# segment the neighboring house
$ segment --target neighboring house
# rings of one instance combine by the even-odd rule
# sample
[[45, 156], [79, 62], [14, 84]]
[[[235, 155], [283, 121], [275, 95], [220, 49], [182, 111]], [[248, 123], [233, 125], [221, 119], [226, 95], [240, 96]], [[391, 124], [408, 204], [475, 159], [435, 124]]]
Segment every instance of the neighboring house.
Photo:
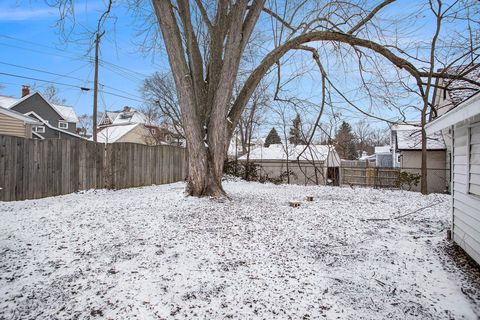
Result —
[[451, 183], [452, 203], [452, 230], [453, 240], [469, 254], [476, 262], [480, 264], [480, 92], [466, 99], [427, 125], [426, 130], [429, 135], [444, 130], [449, 130], [452, 138], [451, 148], [452, 160], [452, 179]]
[[[167, 144], [180, 146], [185, 144], [185, 141], [183, 137], [164, 127], [153, 125], [149, 122], [148, 117], [142, 112], [130, 107], [126, 106], [120, 111], [107, 111], [103, 113], [100, 119], [97, 133], [102, 132], [106, 133], [110, 131], [113, 132], [123, 132], [128, 129], [133, 131], [127, 135], [132, 142], [153, 145]], [[126, 126], [126, 127], [104, 131], [105, 128], [116, 127], [118, 126]], [[108, 143], [119, 142], [126, 142], [124, 141], [112, 141], [112, 139], [107, 139]], [[101, 142], [98, 136], [96, 141]], [[139, 126], [131, 126], [135, 124], [139, 124]]]
[[339, 174], [340, 158], [335, 150], [334, 146], [322, 145], [311, 145], [305, 151], [306, 145], [289, 145], [287, 150], [285, 146], [281, 144], [273, 144], [268, 147], [261, 146], [251, 150], [249, 154], [244, 155], [237, 160], [244, 162], [248, 161], [260, 166], [261, 170], [260, 175], [272, 178], [277, 178], [289, 171], [294, 174], [290, 176], [290, 182], [296, 184], [309, 185], [314, 184], [323, 185], [328, 183], [339, 184]]
[[167, 128], [166, 127], [150, 125], [145, 125], [145, 126], [150, 132], [155, 139], [157, 144], [163, 144], [179, 146], [185, 146], [185, 141], [184, 137], [177, 133], [175, 133]]
[[[376, 166], [376, 156], [375, 154], [369, 155], [368, 154], [366, 151], [362, 151], [362, 155], [358, 160], [363, 162], [367, 162], [368, 164], [368, 166]], [[355, 161], [357, 160], [352, 160]]]
[[[139, 123], [135, 123], [131, 124], [124, 124], [108, 126], [100, 128], [97, 132], [97, 142], [102, 143], [111, 143], [126, 142], [142, 144], [149, 145], [155, 145], [156, 141], [151, 133], [143, 124]], [[90, 138], [91, 141], [94, 138]]]
[[42, 123], [28, 116], [26, 116], [18, 112], [1, 107], [0, 108], [0, 135], [7, 135], [20, 137], [25, 138], [32, 138], [32, 130], [33, 126], [43, 125]]
[[[244, 155], [241, 137], [237, 134], [237, 135], [232, 137], [229, 146], [227, 153], [228, 157], [232, 159], [238, 158]], [[255, 148], [263, 147], [265, 142], [265, 139], [261, 138], [251, 138], [249, 146], [247, 146], [247, 151], [249, 147], [252, 151]]]
[[146, 116], [142, 112], [130, 107], [126, 106], [120, 111], [107, 111], [103, 113], [98, 126], [101, 127], [113, 125], [133, 124], [137, 123], [148, 124], [148, 120]]
[[[391, 144], [393, 167], [400, 168], [404, 171], [414, 174], [421, 174], [422, 145], [421, 140], [421, 131], [419, 126], [414, 124], [397, 124], [391, 126]], [[446, 168], [446, 147], [442, 133], [432, 133], [427, 135], [427, 184], [429, 193], [436, 192], [445, 192], [448, 188], [448, 171]], [[411, 190], [419, 191], [420, 185], [418, 185]]]
[[377, 146], [374, 148], [375, 152], [375, 166], [378, 167], [390, 168], [393, 167], [393, 162], [392, 149], [390, 145], [385, 145], [387, 146]]
[[390, 144], [385, 146], [378, 146], [374, 147], [375, 152], [371, 155], [367, 155], [364, 150], [362, 156], [358, 160], [367, 162], [369, 166], [381, 167], [385, 168], [389, 168], [393, 167], [391, 148]]
[[6, 108], [28, 116], [40, 122], [42, 124], [33, 126], [32, 131], [34, 132], [33, 137], [43, 139], [57, 139], [82, 138], [76, 132], [76, 125], [78, 121], [77, 115], [72, 107], [64, 106], [50, 103], [38, 92], [30, 94], [28, 86], [22, 87], [22, 98], [18, 99], [10, 97], [0, 96], [0, 107]]

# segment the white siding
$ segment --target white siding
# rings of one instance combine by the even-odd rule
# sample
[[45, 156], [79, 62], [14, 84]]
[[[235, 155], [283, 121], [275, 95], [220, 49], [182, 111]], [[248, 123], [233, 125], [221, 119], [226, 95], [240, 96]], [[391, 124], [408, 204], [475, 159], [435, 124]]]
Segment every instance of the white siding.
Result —
[[475, 195], [480, 196], [480, 123], [475, 123], [470, 129], [470, 133], [469, 140], [470, 144], [469, 151], [470, 155], [469, 160], [470, 177], [469, 182], [469, 192]]
[[[469, 189], [479, 181], [480, 175], [471, 172], [480, 172], [475, 165], [479, 154], [472, 159], [469, 154], [472, 149], [470, 145], [474, 145], [473, 150], [480, 148], [480, 129], [471, 128], [467, 125], [458, 125], [454, 128], [452, 160], [453, 168], [452, 182], [453, 198], [453, 240], [461, 247], [475, 260], [480, 264], [480, 196], [469, 193]], [[468, 178], [473, 177], [473, 180]]]

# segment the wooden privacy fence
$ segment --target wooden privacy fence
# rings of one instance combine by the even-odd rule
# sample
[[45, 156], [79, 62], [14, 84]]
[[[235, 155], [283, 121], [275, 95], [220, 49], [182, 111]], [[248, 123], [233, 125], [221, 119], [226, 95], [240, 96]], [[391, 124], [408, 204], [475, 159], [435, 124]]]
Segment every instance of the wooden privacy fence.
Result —
[[352, 185], [369, 186], [383, 188], [394, 188], [398, 187], [397, 183], [397, 179], [400, 172], [400, 168], [392, 168], [370, 167], [343, 167], [342, 165], [340, 174], [341, 180], [341, 184], [348, 185]]
[[109, 188], [118, 189], [158, 184], [170, 183], [184, 180], [186, 173], [185, 148], [170, 146], [151, 146], [129, 143], [118, 143], [106, 145], [78, 139], [60, 139], [36, 140], [0, 135], [0, 201], [7, 201], [33, 199], [65, 194], [83, 190], [102, 188]]

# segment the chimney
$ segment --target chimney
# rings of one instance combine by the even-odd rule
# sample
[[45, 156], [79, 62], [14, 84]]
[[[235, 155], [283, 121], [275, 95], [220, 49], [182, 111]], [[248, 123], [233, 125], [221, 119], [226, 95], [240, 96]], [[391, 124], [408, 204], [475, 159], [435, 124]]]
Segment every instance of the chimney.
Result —
[[30, 86], [26, 85], [22, 85], [22, 98], [29, 95], [30, 93]]

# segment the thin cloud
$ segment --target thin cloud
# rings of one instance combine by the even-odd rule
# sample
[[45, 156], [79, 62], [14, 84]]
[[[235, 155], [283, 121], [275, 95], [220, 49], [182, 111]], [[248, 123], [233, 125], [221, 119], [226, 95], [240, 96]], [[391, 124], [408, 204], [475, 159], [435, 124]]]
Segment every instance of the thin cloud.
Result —
[[22, 8], [0, 7], [0, 22], [5, 21], [23, 21], [33, 19], [40, 19], [44, 18], [53, 17], [57, 14], [54, 8]]
[[[10, 6], [0, 5], [0, 22], [19, 21], [26, 21], [28, 20], [39, 19], [58, 18], [59, 13], [57, 8], [45, 6], [46, 7], [35, 7], [37, 8], [28, 7]], [[102, 1], [90, 2], [88, 3], [79, 1], [75, 3], [76, 14], [88, 13], [95, 10], [102, 9], [104, 5]]]

